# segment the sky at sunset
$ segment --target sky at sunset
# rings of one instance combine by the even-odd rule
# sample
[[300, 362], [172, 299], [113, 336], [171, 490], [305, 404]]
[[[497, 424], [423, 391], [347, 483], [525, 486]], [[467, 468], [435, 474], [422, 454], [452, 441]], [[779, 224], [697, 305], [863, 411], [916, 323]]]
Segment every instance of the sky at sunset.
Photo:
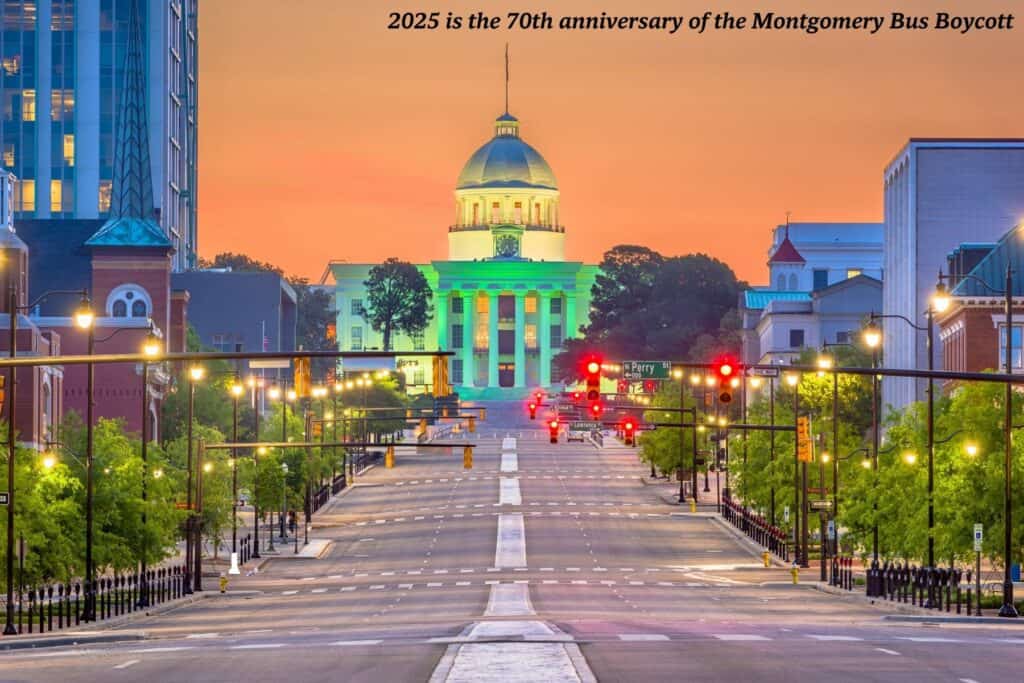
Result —
[[[446, 227], [454, 221], [454, 180], [471, 153], [492, 136], [492, 120], [503, 111], [504, 44], [511, 42], [511, 110], [521, 121], [522, 137], [544, 155], [558, 177], [569, 258], [595, 263], [615, 243], [643, 244], [667, 254], [702, 251], [727, 261], [742, 279], [763, 283], [769, 231], [791, 210], [793, 221], [881, 221], [883, 168], [909, 137], [1024, 137], [1024, 90], [1020, 86], [1020, 66], [1024, 61], [1024, 9], [1016, 3], [975, 0], [970, 3], [892, 2], [735, 2], [714, 6], [680, 0], [587, 1], [410, 3], [343, 0], [218, 0], [202, 4], [200, 18], [200, 140], [199, 241], [202, 256], [231, 250], [276, 263], [289, 272], [318, 280], [330, 259], [372, 263], [393, 256], [416, 262], [447, 257]], [[553, 14], [686, 15], [728, 9], [736, 15], [770, 9], [779, 13], [858, 14], [932, 14], [955, 4], [982, 15], [1021, 10], [1014, 32], [961, 35], [952, 32], [860, 33], [733, 32], [729, 33], [454, 31], [387, 31], [388, 11], [439, 9], [464, 14], [484, 8], [496, 16], [509, 9], [547, 9]]]

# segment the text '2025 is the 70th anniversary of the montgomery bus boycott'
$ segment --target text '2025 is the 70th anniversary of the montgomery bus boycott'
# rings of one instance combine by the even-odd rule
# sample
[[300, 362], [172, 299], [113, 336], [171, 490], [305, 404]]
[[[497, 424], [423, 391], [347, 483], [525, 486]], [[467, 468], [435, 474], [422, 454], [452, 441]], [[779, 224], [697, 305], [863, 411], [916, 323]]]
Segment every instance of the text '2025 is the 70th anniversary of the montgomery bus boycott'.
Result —
[[1016, 28], [1015, 16], [1009, 13], [980, 15], [967, 13], [941, 12], [916, 15], [899, 12], [875, 15], [807, 14], [784, 14], [771, 11], [756, 11], [749, 14], [734, 14], [728, 11], [710, 12], [691, 15], [655, 15], [598, 13], [583, 15], [558, 15], [548, 11], [511, 11], [501, 15], [478, 11], [462, 16], [449, 11], [445, 17], [439, 12], [390, 12], [389, 28], [395, 29], [544, 30], [579, 31], [641, 31], [666, 33], [719, 31], [796, 31], [812, 35], [833, 32], [858, 32], [876, 34], [882, 31], [914, 31], [929, 30], [963, 34], [996, 31], [1008, 31]]

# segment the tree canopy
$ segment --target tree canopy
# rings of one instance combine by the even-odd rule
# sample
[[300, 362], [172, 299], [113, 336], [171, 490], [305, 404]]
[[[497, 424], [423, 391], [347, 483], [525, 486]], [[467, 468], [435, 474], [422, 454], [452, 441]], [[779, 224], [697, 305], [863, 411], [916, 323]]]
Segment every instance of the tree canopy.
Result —
[[430, 320], [432, 292], [424, 275], [412, 264], [390, 257], [382, 263], [371, 268], [368, 279], [364, 283], [367, 289], [368, 306], [364, 309], [364, 317], [374, 330], [383, 334], [383, 350], [390, 350], [393, 333], [400, 332], [411, 335], [424, 331]]

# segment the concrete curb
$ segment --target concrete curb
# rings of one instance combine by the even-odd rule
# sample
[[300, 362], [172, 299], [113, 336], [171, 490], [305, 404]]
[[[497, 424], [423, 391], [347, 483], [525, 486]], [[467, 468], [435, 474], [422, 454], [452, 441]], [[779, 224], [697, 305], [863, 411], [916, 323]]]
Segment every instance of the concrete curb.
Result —
[[1024, 627], [1024, 620], [998, 617], [986, 617], [947, 615], [943, 615], [927, 616], [898, 614], [894, 615], [883, 615], [883, 620], [899, 622], [922, 623], [979, 624]]
[[[724, 521], [718, 514], [708, 517], [715, 523], [738, 541], [741, 545], [754, 554], [757, 559], [762, 559], [762, 554], [766, 549], [753, 541], [737, 529], [730, 524]], [[788, 568], [790, 565], [779, 559], [773, 554], [769, 554], [770, 560], [773, 566], [777, 568]]]
[[28, 649], [34, 649], [108, 643], [139, 641], [149, 639], [146, 631], [101, 632], [91, 633], [76, 632], [57, 635], [36, 637], [30, 636], [8, 636], [0, 638], [0, 651], [8, 651]]
[[[874, 598], [870, 598], [863, 593], [864, 586], [856, 586], [854, 591], [850, 591], [818, 581], [810, 581], [805, 584], [821, 592], [861, 602], [865, 602], [882, 610], [893, 612], [903, 615], [914, 617], [923, 617], [935, 612], [904, 603], [894, 602]], [[935, 616], [929, 619], [920, 619], [924, 621], [931, 621], [941, 617]], [[883, 619], [898, 615], [883, 615]]]

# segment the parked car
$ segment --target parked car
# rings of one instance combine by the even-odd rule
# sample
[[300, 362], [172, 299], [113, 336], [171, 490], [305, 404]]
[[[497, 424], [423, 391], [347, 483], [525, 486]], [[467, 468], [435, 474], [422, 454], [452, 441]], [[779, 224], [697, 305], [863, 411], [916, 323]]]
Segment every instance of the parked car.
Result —
[[567, 442], [577, 441], [581, 442], [585, 442], [586, 438], [586, 432], [582, 431], [574, 430], [568, 430], [567, 433]]

